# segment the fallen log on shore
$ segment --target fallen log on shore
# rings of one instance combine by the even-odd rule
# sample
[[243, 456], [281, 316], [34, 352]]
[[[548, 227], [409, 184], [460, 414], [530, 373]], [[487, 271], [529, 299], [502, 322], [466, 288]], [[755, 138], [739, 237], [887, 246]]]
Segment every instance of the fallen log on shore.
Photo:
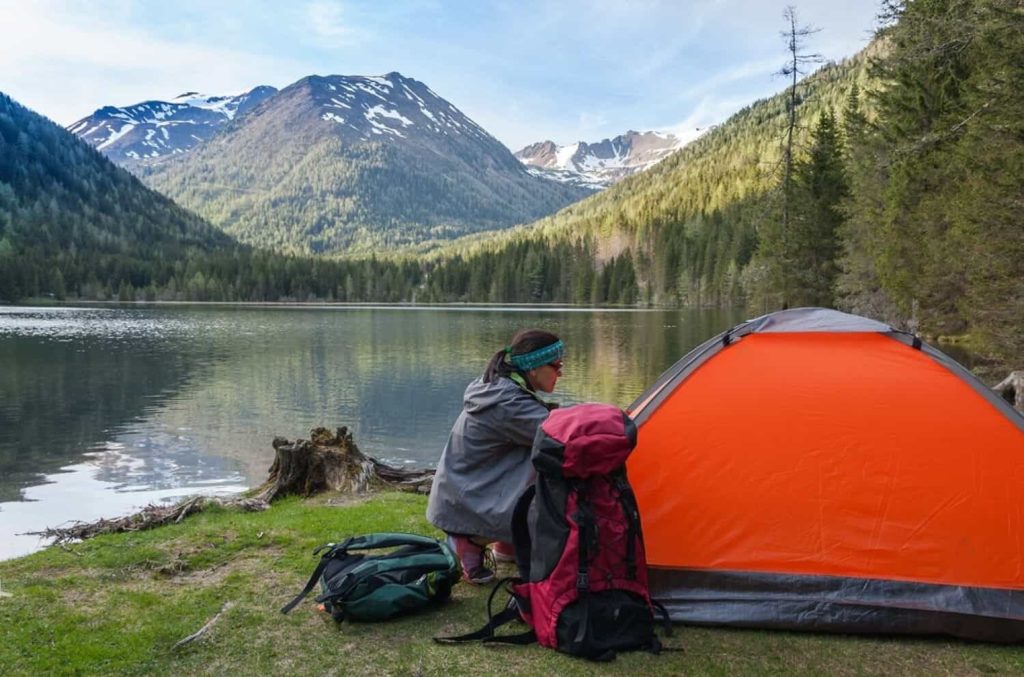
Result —
[[249, 498], [221, 498], [196, 496], [187, 498], [173, 505], [168, 506], [148, 505], [138, 512], [130, 515], [110, 519], [104, 518], [91, 522], [75, 522], [65, 527], [49, 527], [41, 531], [27, 533], [51, 539], [53, 544], [57, 545], [75, 542], [105, 534], [140, 531], [182, 521], [187, 515], [200, 512], [214, 505], [239, 509], [247, 511], [260, 511], [268, 508], [269, 504], [261, 500]]
[[1024, 413], [1024, 371], [1013, 371], [1002, 381], [993, 388], [999, 395], [1011, 403], [1015, 409]]
[[297, 439], [294, 443], [279, 436], [271, 442], [276, 454], [266, 482], [254, 491], [243, 496], [224, 498], [192, 496], [170, 506], [150, 505], [131, 515], [110, 519], [101, 519], [91, 522], [76, 522], [64, 527], [52, 527], [28, 534], [52, 539], [52, 544], [67, 544], [104, 534], [144, 530], [181, 521], [187, 516], [215, 506], [251, 511], [266, 510], [275, 499], [290, 495], [310, 496], [327, 491], [362, 493], [372, 489], [390, 488], [419, 493], [429, 493], [434, 474], [434, 470], [406, 469], [382, 463], [360, 451], [347, 427], [338, 427], [334, 433], [321, 427], [311, 430], [310, 440]]

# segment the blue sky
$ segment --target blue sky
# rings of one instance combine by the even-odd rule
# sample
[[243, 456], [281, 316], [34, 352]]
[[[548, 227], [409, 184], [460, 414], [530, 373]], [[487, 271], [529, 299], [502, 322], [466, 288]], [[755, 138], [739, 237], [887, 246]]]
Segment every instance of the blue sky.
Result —
[[[264, 1], [0, 0], [0, 91], [66, 126], [105, 104], [125, 105], [151, 99], [168, 99], [186, 91], [233, 94], [263, 83], [281, 88], [309, 74], [375, 75], [393, 71], [421, 80], [513, 149], [547, 138], [564, 145], [578, 140], [595, 141], [633, 129], [671, 130], [687, 138], [755, 100], [785, 88], [785, 80], [775, 75], [786, 59], [782, 14], [786, 4], [760, 0], [583, 0], [461, 1], [423, 0], [359, 2], [352, 0]], [[834, 61], [853, 54], [868, 43], [878, 5], [873, 1], [808, 0], [794, 4], [801, 22], [822, 29], [808, 41], [808, 49]]]

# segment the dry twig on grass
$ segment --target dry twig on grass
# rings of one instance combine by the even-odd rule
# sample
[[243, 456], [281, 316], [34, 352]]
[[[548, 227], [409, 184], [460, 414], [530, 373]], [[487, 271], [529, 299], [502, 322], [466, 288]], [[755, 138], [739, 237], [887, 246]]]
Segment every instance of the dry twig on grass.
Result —
[[175, 650], [189, 643], [198, 639], [208, 632], [224, 613], [233, 606], [234, 602], [230, 601], [225, 602], [220, 611], [197, 631], [174, 644], [171, 650]]

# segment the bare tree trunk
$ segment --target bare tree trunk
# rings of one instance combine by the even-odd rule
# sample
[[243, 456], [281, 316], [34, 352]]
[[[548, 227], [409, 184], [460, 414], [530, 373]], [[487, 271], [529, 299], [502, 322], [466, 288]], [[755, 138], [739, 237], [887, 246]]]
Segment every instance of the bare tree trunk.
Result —
[[[783, 173], [781, 231], [780, 243], [782, 251], [781, 264], [784, 270], [791, 264], [790, 245], [794, 159], [794, 135], [797, 119], [798, 94], [797, 85], [799, 76], [805, 74], [803, 65], [820, 61], [820, 55], [802, 53], [802, 47], [808, 36], [818, 31], [805, 26], [798, 27], [797, 14], [794, 6], [786, 6], [782, 17], [789, 25], [782, 35], [786, 40], [790, 58], [780, 73], [791, 78], [788, 101], [787, 124], [783, 147]], [[782, 278], [782, 308], [788, 308], [790, 299], [789, 274], [784, 274]]]

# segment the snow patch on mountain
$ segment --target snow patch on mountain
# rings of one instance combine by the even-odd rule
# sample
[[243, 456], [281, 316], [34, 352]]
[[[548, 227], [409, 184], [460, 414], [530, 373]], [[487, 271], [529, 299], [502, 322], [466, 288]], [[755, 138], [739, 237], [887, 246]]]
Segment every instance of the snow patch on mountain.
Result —
[[579, 149], [580, 143], [578, 143], [558, 148], [555, 154], [555, 166], [562, 169], [568, 169], [571, 165], [572, 159]]
[[123, 137], [134, 129], [137, 125], [130, 123], [126, 123], [118, 130], [112, 130], [110, 134], [105, 141], [104, 141], [97, 146], [98, 149], [102, 149], [117, 141], [119, 139]]
[[399, 121], [404, 126], [409, 126], [413, 124], [412, 120], [405, 117], [398, 112], [394, 110], [387, 109], [381, 106], [376, 106], [367, 110], [365, 114], [364, 114], [367, 119], [372, 121], [375, 117], [381, 117], [393, 119]]
[[195, 92], [189, 92], [174, 98], [171, 103], [184, 105], [212, 111], [225, 116], [228, 120], [232, 120], [237, 112], [239, 103], [249, 92], [243, 92], [231, 95], [202, 95]]

